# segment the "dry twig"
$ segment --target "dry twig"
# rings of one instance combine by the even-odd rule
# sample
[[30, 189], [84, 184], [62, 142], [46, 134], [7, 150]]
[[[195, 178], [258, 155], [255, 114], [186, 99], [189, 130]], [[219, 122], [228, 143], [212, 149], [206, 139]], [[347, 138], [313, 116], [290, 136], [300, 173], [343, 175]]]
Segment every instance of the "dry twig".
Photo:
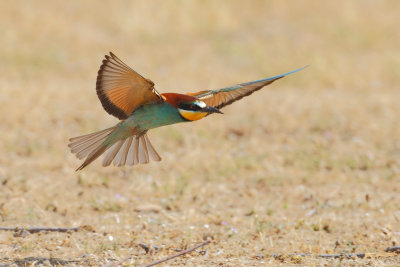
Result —
[[151, 252], [155, 252], [155, 253], [161, 248], [157, 246], [147, 245], [143, 243], [139, 243], [139, 245], [141, 248], [145, 250], [146, 254]]
[[210, 243], [212, 241], [208, 240], [207, 240], [189, 249], [185, 250], [182, 251], [174, 255], [169, 256], [163, 259], [152, 262], [151, 263], [140, 266], [141, 267], [148, 267], [156, 265], [160, 263], [162, 263], [172, 259], [180, 256], [191, 252], [197, 249]]
[[75, 263], [76, 264], [80, 263], [82, 266], [85, 262], [84, 261], [74, 260], [64, 260], [57, 258], [34, 257], [33, 257], [26, 257], [28, 258], [19, 259], [1, 258], [0, 261], [6, 261], [10, 263], [0, 263], [0, 267], [13, 266], [33, 266], [44, 265], [49, 266], [47, 265], [56, 266], [63, 266]]
[[[142, 265], [139, 267], [148, 267], [152, 266], [168, 261], [172, 259], [183, 255], [191, 252], [210, 243], [212, 241], [208, 240], [207, 240], [189, 249], [185, 250], [182, 251], [178, 253], [164, 258], [160, 260], [154, 261], [148, 264]], [[131, 258], [129, 257], [110, 265], [112, 266], [110, 267], [116, 267], [129, 260]]]
[[391, 252], [400, 253], [400, 246], [393, 246], [395, 247], [390, 247], [386, 248], [385, 252], [386, 251], [387, 252]]
[[44, 231], [55, 232], [64, 232], [75, 231], [75, 232], [79, 230], [79, 227], [64, 228], [50, 227], [33, 227], [29, 228], [17, 227], [0, 227], [0, 230], [7, 231], [21, 232], [24, 231], [31, 233], [36, 233]]
[[[280, 254], [270, 254], [269, 256], [279, 260], [279, 259], [283, 259], [287, 257], [309, 257], [328, 258], [332, 258], [336, 259], [343, 258], [349, 259], [362, 258], [367, 258], [371, 257], [375, 258], [382, 257], [391, 257], [396, 255], [394, 254], [398, 251], [395, 249], [399, 247], [388, 247], [385, 252], [365, 253], [354, 253], [332, 254], [322, 254], [302, 253]], [[255, 259], [256, 258], [260, 259], [266, 257], [263, 255], [255, 255]]]

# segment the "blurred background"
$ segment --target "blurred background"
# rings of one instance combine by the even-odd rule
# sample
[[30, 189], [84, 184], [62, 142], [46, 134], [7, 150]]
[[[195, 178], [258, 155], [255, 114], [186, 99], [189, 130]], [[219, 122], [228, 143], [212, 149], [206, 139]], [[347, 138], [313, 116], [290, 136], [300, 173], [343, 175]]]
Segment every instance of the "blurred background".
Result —
[[[75, 233], [62, 245], [51, 235], [12, 239], [10, 234], [0, 232], [0, 250], [5, 255], [34, 256], [50, 254], [46, 247], [57, 257], [90, 255], [94, 265], [107, 257], [118, 258], [136, 253], [139, 264], [145, 259], [136, 245], [140, 241], [171, 247], [188, 245], [209, 236], [214, 239], [209, 258], [195, 258], [198, 263], [208, 262], [259, 263], [253, 256], [266, 253], [379, 251], [400, 241], [400, 201], [399, 196], [400, 140], [399, 109], [400, 89], [400, 32], [398, 28], [400, 1], [228, 1], [51, 1], [29, 2], [1, 1], [0, 10], [0, 206], [1, 224], [8, 226], [41, 226], [90, 225], [98, 232], [106, 231], [115, 237], [111, 240], [105, 236], [88, 237], [91, 233]], [[80, 173], [73, 172], [82, 163], [70, 153], [67, 144], [69, 138], [112, 126], [118, 121], [103, 110], [95, 92], [95, 81], [102, 59], [110, 50], [139, 73], [154, 81], [159, 92], [189, 92], [214, 89], [275, 75], [308, 65], [307, 69], [287, 77], [224, 109], [225, 115], [214, 115], [195, 123], [170, 126], [150, 131], [152, 143], [163, 158], [161, 163], [121, 168], [103, 168], [99, 159]]]

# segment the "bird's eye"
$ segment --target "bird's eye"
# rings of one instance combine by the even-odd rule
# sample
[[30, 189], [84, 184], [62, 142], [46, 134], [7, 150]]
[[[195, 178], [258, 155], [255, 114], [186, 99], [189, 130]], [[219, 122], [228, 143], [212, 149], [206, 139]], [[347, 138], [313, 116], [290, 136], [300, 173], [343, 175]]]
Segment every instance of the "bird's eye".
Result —
[[179, 103], [179, 108], [190, 111], [196, 111], [200, 109], [201, 108], [197, 105], [192, 103], [181, 103], [180, 105]]

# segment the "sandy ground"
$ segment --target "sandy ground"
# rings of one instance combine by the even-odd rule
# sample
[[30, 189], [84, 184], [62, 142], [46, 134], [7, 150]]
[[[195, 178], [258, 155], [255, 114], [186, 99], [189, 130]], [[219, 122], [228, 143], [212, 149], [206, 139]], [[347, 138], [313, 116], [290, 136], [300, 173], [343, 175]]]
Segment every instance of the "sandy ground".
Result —
[[[0, 2], [0, 218], [2, 227], [81, 227], [78, 232], [29, 234], [0, 231], [0, 265], [25, 266], [65, 264], [69, 266], [96, 266], [130, 257], [122, 265], [137, 266], [173, 254], [210, 238], [211, 243], [195, 252], [168, 262], [165, 266], [385, 266], [399, 266], [400, 254], [384, 252], [387, 247], [399, 246], [400, 240], [400, 32], [398, 28], [399, 1], [360, 1], [125, 1], [48, 1], [32, 2], [4, 1]], [[103, 56], [111, 50], [141, 74], [153, 80], [159, 92], [190, 92], [217, 88], [279, 74], [309, 64], [308, 68], [279, 81], [257, 93], [224, 109], [225, 115], [214, 115], [198, 122], [165, 127], [149, 132], [152, 142], [164, 160], [160, 163], [121, 168], [113, 167], [103, 168], [99, 160], [80, 172], [73, 171], [82, 163], [67, 150], [68, 138], [109, 127], [118, 122], [101, 108], [94, 89], [97, 71]], [[346, 254], [365, 253], [365, 257], [322, 258], [320, 254]], [[152, 246], [148, 254], [140, 247], [140, 243]]]

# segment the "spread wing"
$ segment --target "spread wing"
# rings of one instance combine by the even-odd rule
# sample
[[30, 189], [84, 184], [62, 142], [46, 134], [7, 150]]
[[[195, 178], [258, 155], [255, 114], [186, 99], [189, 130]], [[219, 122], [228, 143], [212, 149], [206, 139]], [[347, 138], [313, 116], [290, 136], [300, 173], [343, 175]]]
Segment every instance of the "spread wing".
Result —
[[101, 102], [104, 109], [110, 114], [122, 120], [128, 118], [136, 108], [142, 105], [154, 102], [160, 102], [164, 100], [154, 88], [154, 83], [150, 80], [143, 77], [128, 66], [112, 53], [110, 51], [110, 56], [106, 55], [98, 72], [96, 87], [97, 94]]
[[263, 79], [245, 83], [240, 84], [216, 90], [202, 91], [196, 93], [190, 94], [198, 98], [203, 101], [206, 105], [214, 107], [219, 109], [228, 105], [242, 98], [251, 94], [269, 84], [287, 75], [294, 73], [303, 69], [308, 66], [283, 74]]

